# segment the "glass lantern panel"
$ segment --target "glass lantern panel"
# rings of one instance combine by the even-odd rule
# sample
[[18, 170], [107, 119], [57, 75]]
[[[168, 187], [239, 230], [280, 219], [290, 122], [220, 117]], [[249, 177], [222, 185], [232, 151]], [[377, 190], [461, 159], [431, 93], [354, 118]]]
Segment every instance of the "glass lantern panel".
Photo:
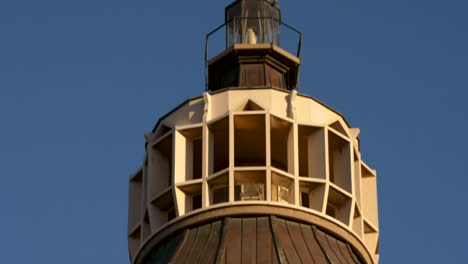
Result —
[[245, 2], [245, 5], [243, 9], [243, 16], [245, 19], [243, 23], [242, 42], [248, 44], [252, 44], [263, 43], [264, 41], [263, 19], [264, 15], [263, 10], [264, 0], [250, 0]]
[[227, 37], [226, 42], [227, 40], [227, 48], [231, 47], [236, 43], [240, 43], [241, 41], [242, 32], [241, 28], [242, 22], [240, 18], [242, 15], [242, 1], [239, 1], [228, 8], [226, 11]]
[[279, 44], [279, 28], [280, 12], [277, 6], [269, 1], [263, 0], [243, 0], [231, 5], [226, 11], [227, 34], [226, 41], [226, 45], [228, 48], [237, 43], [247, 44], [268, 43]]
[[264, 21], [263, 25], [264, 29], [263, 28], [264, 34], [264, 43], [272, 43], [276, 45], [279, 45], [279, 30], [280, 26], [279, 24], [280, 18], [279, 9], [275, 6], [266, 3], [265, 5], [264, 12]]

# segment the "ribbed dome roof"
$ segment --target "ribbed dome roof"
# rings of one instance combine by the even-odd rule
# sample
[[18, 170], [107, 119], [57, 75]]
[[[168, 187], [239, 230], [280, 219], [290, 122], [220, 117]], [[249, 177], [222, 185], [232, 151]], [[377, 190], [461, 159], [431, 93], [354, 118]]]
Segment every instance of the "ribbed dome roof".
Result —
[[185, 229], [158, 244], [149, 256], [143, 263], [277, 263], [339, 263], [348, 264], [363, 263], [350, 245], [319, 229], [314, 225], [300, 223], [272, 216], [256, 217], [226, 218]]

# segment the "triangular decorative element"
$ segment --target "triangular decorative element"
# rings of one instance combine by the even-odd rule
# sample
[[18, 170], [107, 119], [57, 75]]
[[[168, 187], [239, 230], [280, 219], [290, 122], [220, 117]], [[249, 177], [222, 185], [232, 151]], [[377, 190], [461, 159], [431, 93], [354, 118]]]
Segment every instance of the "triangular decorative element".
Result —
[[374, 227], [372, 227], [369, 223], [368, 225], [367, 221], [364, 221], [364, 232], [367, 233], [375, 233], [377, 232]]
[[378, 233], [374, 228], [364, 221], [364, 242], [369, 250], [369, 251], [374, 252], [378, 252]]
[[243, 109], [243, 111], [260, 111], [265, 110], [256, 103], [249, 99], [247, 103], [245, 105]]
[[355, 207], [354, 214], [354, 218], [362, 217], [361, 216], [361, 214], [356, 206]]
[[340, 122], [341, 121], [337, 121], [333, 123], [329, 126], [334, 129], [340, 133], [345, 136], [349, 136], [348, 135], [346, 131]]

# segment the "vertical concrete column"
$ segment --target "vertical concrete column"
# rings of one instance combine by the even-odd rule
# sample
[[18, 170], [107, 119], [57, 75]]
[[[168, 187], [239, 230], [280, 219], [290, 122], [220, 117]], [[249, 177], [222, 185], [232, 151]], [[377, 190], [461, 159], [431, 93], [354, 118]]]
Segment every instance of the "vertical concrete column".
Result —
[[[289, 116], [293, 121], [292, 134], [293, 132], [293, 150], [292, 157], [290, 155], [289, 158], [292, 158], [293, 168], [294, 182], [294, 203], [296, 206], [300, 206], [300, 201], [299, 196], [300, 192], [299, 181], [299, 156], [298, 127], [296, 109], [296, 104], [297, 90], [293, 89], [290, 93], [289, 98]], [[291, 161], [288, 162], [291, 163]]]
[[234, 170], [235, 160], [234, 153], [235, 155], [234, 144], [234, 117], [233, 113], [229, 109], [229, 187], [229, 202], [234, 202]]
[[272, 201], [271, 192], [271, 139], [271, 116], [269, 111], [264, 115], [265, 117], [265, 137], [266, 143], [265, 147], [266, 155], [266, 182], [265, 186], [266, 194], [266, 200], [268, 201]]
[[186, 150], [186, 139], [181, 133], [174, 129], [173, 138], [173, 142], [172, 153], [173, 157], [172, 160], [173, 164], [172, 169], [172, 191], [175, 210], [177, 217], [178, 217], [186, 213], [187, 209], [185, 200], [186, 200], [185, 193], [175, 187], [177, 183], [183, 183], [186, 179], [186, 159], [188, 154]]
[[209, 129], [207, 123], [211, 118], [211, 95], [207, 92], [203, 92], [204, 104], [204, 108], [202, 130], [202, 190], [201, 194], [202, 200], [202, 208], [205, 208], [209, 206], [209, 190], [207, 180], [209, 173], [210, 159], [209, 155], [210, 151], [210, 138]]
[[142, 200], [142, 214], [141, 218], [142, 220], [147, 209], [147, 204], [150, 199], [148, 197], [148, 192], [149, 164], [150, 157], [149, 156], [150, 151], [149, 150], [153, 135], [151, 132], [149, 132], [144, 134], [144, 135], [146, 142], [146, 148], [145, 152], [146, 152], [145, 156], [144, 165], [143, 184], [142, 189], [143, 187]]
[[325, 156], [325, 173], [326, 183], [324, 197], [322, 209], [322, 214], [326, 214], [328, 199], [329, 190], [330, 186], [330, 178], [329, 159], [329, 131], [327, 126], [325, 126], [324, 129], [325, 133], [324, 136]]

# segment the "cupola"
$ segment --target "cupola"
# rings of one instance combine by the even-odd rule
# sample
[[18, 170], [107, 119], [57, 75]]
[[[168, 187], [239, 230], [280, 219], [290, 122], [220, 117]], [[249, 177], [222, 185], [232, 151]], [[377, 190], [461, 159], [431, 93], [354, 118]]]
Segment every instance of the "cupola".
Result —
[[[257, 0], [237, 0], [225, 9], [225, 23], [208, 34], [206, 40], [207, 90], [214, 91], [229, 88], [259, 88], [264, 87], [291, 90], [297, 87], [299, 67], [301, 63], [300, 57], [301, 41], [301, 32], [282, 22], [280, 10], [277, 1]], [[225, 47], [220, 53], [210, 56], [210, 50], [215, 39], [225, 33]], [[294, 34], [295, 45], [287, 49], [282, 47], [280, 36], [283, 32], [289, 35]]]

